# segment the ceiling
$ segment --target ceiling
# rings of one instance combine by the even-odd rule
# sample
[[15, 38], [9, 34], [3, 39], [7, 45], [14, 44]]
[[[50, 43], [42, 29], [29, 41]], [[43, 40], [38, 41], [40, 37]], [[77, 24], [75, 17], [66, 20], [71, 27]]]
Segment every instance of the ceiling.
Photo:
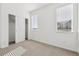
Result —
[[30, 11], [43, 7], [49, 4], [47, 3], [33, 3], [31, 4], [27, 4], [28, 7], [29, 5], [28, 10], [29, 11]]
[[39, 8], [43, 7], [49, 4], [50, 3], [20, 3], [16, 5], [21, 6], [24, 8], [28, 11], [32, 11]]

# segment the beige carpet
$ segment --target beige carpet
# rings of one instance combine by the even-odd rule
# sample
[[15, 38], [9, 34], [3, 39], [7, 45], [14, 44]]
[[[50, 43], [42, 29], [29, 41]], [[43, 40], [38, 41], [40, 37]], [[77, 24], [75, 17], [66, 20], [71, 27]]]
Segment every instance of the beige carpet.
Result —
[[9, 46], [9, 47], [2, 49], [0, 49], [0, 55], [2, 56], [6, 54], [7, 53], [8, 53], [13, 50], [20, 46], [24, 48], [26, 50], [28, 50], [26, 52], [21, 55], [24, 56], [75, 56], [79, 55], [75, 52], [70, 51], [60, 48], [53, 46], [41, 43], [31, 40], [25, 40], [25, 41], [15, 44]]
[[5, 56], [21, 56], [26, 50], [22, 47], [20, 46], [18, 47], [4, 55]]

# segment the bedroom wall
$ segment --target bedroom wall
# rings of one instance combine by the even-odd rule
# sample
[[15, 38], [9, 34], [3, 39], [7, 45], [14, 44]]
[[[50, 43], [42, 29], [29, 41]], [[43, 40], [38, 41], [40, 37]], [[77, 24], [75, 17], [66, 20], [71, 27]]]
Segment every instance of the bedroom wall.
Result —
[[78, 50], [78, 54], [79, 52], [79, 2], [77, 6], [78, 8], [78, 46], [77, 44]]
[[0, 48], [1, 46], [1, 3], [0, 5]]
[[77, 9], [77, 4], [73, 4], [73, 11], [74, 9], [73, 14], [73, 32], [66, 32], [60, 33], [62, 32], [56, 32], [56, 9], [59, 7], [61, 7], [69, 4], [52, 4], [50, 5], [46, 6], [48, 7], [41, 8], [37, 10], [35, 10], [31, 12], [30, 13], [31, 16], [36, 15], [38, 16], [38, 29], [33, 30], [31, 26], [31, 25], [30, 23], [31, 31], [31, 35], [30, 36], [32, 40], [34, 40], [49, 44], [50, 45], [52, 45], [63, 48], [74, 51], [78, 52], [77, 51], [77, 27], [78, 29], [77, 24], [77, 12], [78, 14]]

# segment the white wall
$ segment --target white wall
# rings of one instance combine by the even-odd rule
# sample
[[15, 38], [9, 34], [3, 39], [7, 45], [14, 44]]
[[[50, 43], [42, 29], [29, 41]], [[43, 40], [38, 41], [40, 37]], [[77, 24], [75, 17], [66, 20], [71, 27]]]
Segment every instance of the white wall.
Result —
[[1, 46], [1, 3], [0, 5], [0, 48]]
[[24, 40], [25, 40], [25, 18], [29, 17], [27, 16], [28, 14], [26, 10], [24, 9], [23, 5], [19, 4], [7, 4], [3, 3], [5, 4], [1, 4], [1, 10], [0, 8], [1, 12], [0, 10], [1, 14], [0, 12], [1, 16], [1, 20], [0, 18], [1, 23], [0, 27], [1, 25], [1, 30], [0, 34], [1, 32], [0, 38], [1, 36], [1, 42], [0, 40], [1, 44], [1, 48], [8, 47], [9, 35], [9, 25], [8, 14], [12, 14], [16, 16], [16, 43], [20, 42]]
[[77, 44], [78, 50], [78, 54], [79, 52], [79, 2], [78, 5], [78, 46]]
[[[74, 8], [73, 15], [73, 32], [66, 32], [62, 33], [60, 32], [56, 32], [56, 10], [57, 8], [68, 4], [54, 4], [50, 5], [44, 8], [42, 8], [38, 10], [32, 11], [30, 14], [31, 16], [36, 15], [38, 15], [38, 29], [34, 30], [33, 31], [31, 27], [31, 35], [30, 34], [31, 39], [42, 42], [52, 45], [56, 46], [70, 50], [75, 51], [77, 51], [77, 8], [76, 4], [73, 4], [73, 10]], [[31, 26], [31, 24], [29, 25]]]

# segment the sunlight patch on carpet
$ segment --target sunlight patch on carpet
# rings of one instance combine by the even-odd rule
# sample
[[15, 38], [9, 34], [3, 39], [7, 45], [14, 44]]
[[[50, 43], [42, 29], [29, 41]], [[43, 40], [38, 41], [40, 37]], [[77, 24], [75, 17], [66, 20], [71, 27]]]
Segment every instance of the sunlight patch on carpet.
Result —
[[6, 54], [3, 56], [20, 56], [24, 53], [26, 52], [26, 48], [25, 50], [24, 48], [20, 46], [18, 47]]

